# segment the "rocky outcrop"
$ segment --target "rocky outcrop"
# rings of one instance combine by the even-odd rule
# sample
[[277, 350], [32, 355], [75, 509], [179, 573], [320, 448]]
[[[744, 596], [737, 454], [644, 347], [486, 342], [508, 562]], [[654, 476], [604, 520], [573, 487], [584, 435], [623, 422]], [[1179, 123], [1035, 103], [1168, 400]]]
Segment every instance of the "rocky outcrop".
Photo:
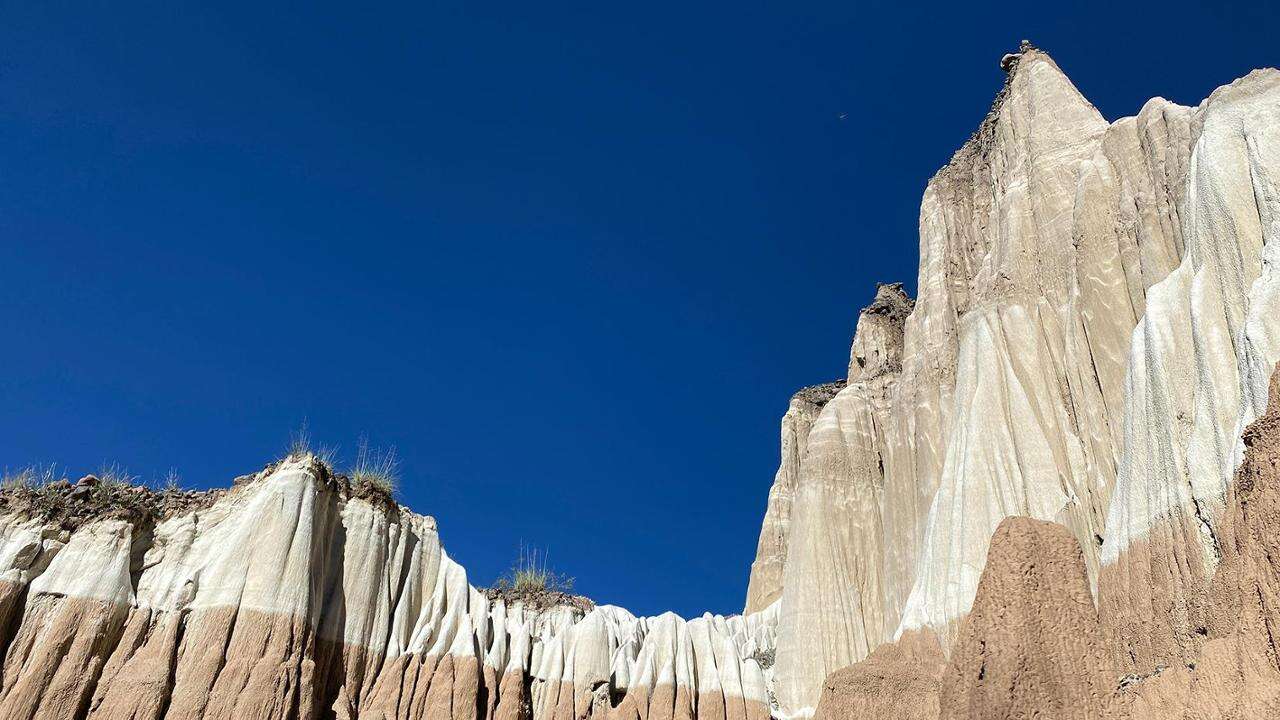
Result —
[[783, 585], [783, 570], [787, 555], [791, 512], [803, 460], [807, 452], [809, 434], [819, 414], [828, 403], [850, 385], [865, 389], [876, 378], [895, 378], [901, 371], [904, 322], [915, 304], [900, 283], [879, 284], [874, 301], [861, 311], [850, 353], [847, 379], [801, 389], [792, 398], [787, 412], [782, 419], [781, 463], [770, 491], [755, 560], [752, 564], [744, 613], [748, 614], [763, 610], [779, 599]]
[[925, 188], [920, 215], [918, 297], [912, 300], [901, 285], [881, 285], [858, 319], [845, 379], [796, 392], [783, 418], [781, 458], [763, 522], [743, 616], [646, 617], [565, 597], [530, 603], [478, 590], [442, 548], [434, 522], [334, 473], [318, 458], [300, 453], [214, 493], [155, 494], [99, 479], [0, 492], [0, 718], [338, 718], [462, 720], [742, 720], [820, 717], [1265, 717], [1280, 711], [1277, 515], [1280, 503], [1279, 387], [1269, 383], [1280, 345], [1280, 71], [1257, 71], [1216, 91], [1195, 109], [1153, 99], [1134, 116], [1108, 124], [1046, 54], [1025, 43], [999, 62], [1007, 77], [986, 119]]
[[942, 673], [946, 666], [944, 654], [936, 637], [928, 630], [908, 633], [897, 641], [881, 645], [862, 661], [832, 673], [824, 682], [820, 700], [815, 711], [815, 720], [845, 720], [849, 718], [875, 718], [879, 720], [936, 720], [939, 715], [939, 694]]
[[880, 641], [889, 621], [880, 564], [887, 551], [882, 514], [871, 510], [891, 501], [885, 499], [882, 475], [887, 452], [886, 431], [891, 399], [901, 376], [903, 323], [911, 304], [900, 286], [881, 286], [873, 303], [860, 314], [854, 339], [848, 384], [826, 404], [811, 425], [805, 450], [793, 479], [793, 497], [778, 612], [777, 664], [773, 678], [775, 695], [783, 712], [799, 694], [813, 689], [803, 683], [825, 677], [830, 668], [843, 667], [867, 655]]
[[[1200, 616], [1205, 624], [1197, 629], [1199, 651], [1183, 662], [1133, 677], [1116, 703], [1128, 716], [1142, 720], [1161, 718], [1237, 718], [1250, 720], [1275, 717], [1280, 710], [1280, 604], [1280, 454], [1280, 371], [1271, 379], [1269, 408], [1242, 433], [1242, 463], [1227, 494], [1225, 509], [1216, 525], [1222, 557]], [[1117, 637], [1122, 649], [1132, 646], [1124, 636]]]
[[1108, 124], [1047, 55], [1026, 43], [1002, 62], [1007, 78], [986, 120], [925, 189], [921, 207], [918, 294], [913, 307], [902, 292], [883, 289], [860, 320], [851, 352], [849, 384], [814, 417], [799, 463], [786, 477], [791, 503], [767, 562], [783, 568], [777, 596], [778, 644], [773, 680], [781, 716], [811, 715], [826, 677], [906, 633], [929, 629], [952, 654], [977, 593], [992, 538], [1004, 517], [1023, 516], [1059, 523], [1077, 542], [1089, 590], [1098, 597], [1101, 632], [1114, 640], [1116, 666], [1137, 677], [1180, 664], [1201, 650], [1209, 584], [1221, 554], [1219, 523], [1231, 474], [1241, 457], [1240, 432], [1266, 402], [1268, 372], [1280, 356], [1280, 290], [1274, 277], [1280, 212], [1280, 71], [1257, 71], [1219, 90], [1194, 109], [1154, 98], [1135, 116]]
[[883, 375], [900, 373], [902, 369], [902, 359], [904, 324], [915, 304], [900, 283], [879, 284], [873, 302], [861, 311], [851, 350], [847, 376], [850, 383], [862, 381]]
[[769, 493], [766, 512], [763, 520], [755, 559], [752, 564], [748, 584], [744, 613], [749, 614], [765, 610], [777, 600], [781, 592], [783, 567], [786, 559], [790, 517], [800, 462], [807, 448], [809, 432], [822, 408], [845, 387], [845, 380], [802, 388], [791, 398], [788, 409], [781, 421], [781, 461]]
[[947, 719], [988, 718], [1100, 718], [1103, 701], [1115, 690], [1118, 673], [1105, 643], [1088, 581], [1081, 547], [1071, 533], [1060, 524], [1013, 516], [1001, 522], [994, 535], [972, 609], [961, 626], [940, 691], [940, 716]]
[[[560, 604], [548, 609], [489, 600], [440, 546], [435, 521], [384, 501], [363, 498], [315, 457], [293, 457], [184, 508], [137, 500], [129, 512], [90, 517], [76, 511], [33, 514], [30, 507], [0, 515], [0, 624], [5, 660], [0, 683], [0, 718], [429, 718], [433, 720], [629, 718], [768, 718], [767, 681], [752, 656], [771, 647], [770, 616], [680, 618], [672, 614], [640, 619], [620, 608]], [[88, 505], [68, 494], [59, 501], [72, 511]], [[121, 497], [147, 498], [148, 490], [121, 490]]]
[[1280, 72], [1259, 71], [1214, 92], [1193, 117], [1194, 144], [1181, 214], [1186, 252], [1180, 265], [1150, 291], [1147, 311], [1134, 332], [1124, 396], [1124, 440], [1114, 498], [1109, 508], [1100, 597], [1104, 618], [1113, 628], [1138, 672], [1181, 663], [1198, 651], [1207, 583], [1222, 552], [1217, 524], [1223, 509], [1228, 483], [1241, 457], [1240, 433], [1265, 405], [1270, 370], [1280, 356], [1280, 298], [1275, 267], [1280, 245], [1272, 241], [1280, 231]]
[[815, 713], [816, 720], [839, 720], [856, 717], [899, 717], [914, 720], [954, 720], [1012, 718], [1106, 718], [1120, 677], [1107, 646], [1090, 589], [1082, 549], [1071, 533], [1060, 524], [1013, 516], [1002, 521], [992, 539], [971, 612], [959, 624], [949, 661], [928, 630], [908, 632], [896, 642], [883, 645], [861, 662], [830, 675]]
[[971, 612], [960, 623], [949, 662], [909, 661], [896, 643], [882, 646], [864, 661], [833, 674], [827, 681], [815, 716], [824, 720], [862, 716], [963, 719], [975, 718], [1080, 718], [1116, 720], [1161, 720], [1179, 718], [1251, 720], [1275, 717], [1280, 705], [1280, 545], [1276, 531], [1280, 526], [1280, 373], [1271, 381], [1270, 408], [1244, 431], [1242, 463], [1228, 491], [1224, 511], [1218, 519], [1222, 557], [1202, 607], [1199, 649], [1182, 663], [1141, 672], [1124, 672], [1131, 638], [1108, 633], [1090, 592], [1083, 552], [1073, 535], [1062, 525], [1018, 516], [1004, 520], [996, 531]]

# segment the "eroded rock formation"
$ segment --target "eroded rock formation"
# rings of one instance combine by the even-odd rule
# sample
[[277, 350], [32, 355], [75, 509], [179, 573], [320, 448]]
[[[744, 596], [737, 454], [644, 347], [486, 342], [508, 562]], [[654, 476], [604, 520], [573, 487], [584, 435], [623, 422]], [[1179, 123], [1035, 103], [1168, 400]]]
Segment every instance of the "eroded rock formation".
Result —
[[744, 616], [638, 618], [620, 608], [571, 602], [536, 607], [481, 593], [442, 549], [433, 520], [361, 491], [312, 456], [295, 455], [221, 491], [176, 497], [63, 485], [50, 496], [0, 495], [0, 719], [337, 718], [461, 720], [763, 720], [770, 717], [1001, 718], [1270, 717], [1280, 708], [1280, 566], [1280, 409], [1272, 375], [1280, 350], [1280, 72], [1262, 69], [1219, 89], [1196, 108], [1151, 99], [1135, 116], [1108, 124], [1047, 55], [1026, 43], [1000, 61], [1007, 80], [977, 131], [928, 183], [920, 206], [918, 298], [883, 284], [857, 321], [846, 379], [798, 391], [782, 420], [782, 453], [751, 570]]
[[781, 461], [769, 493], [767, 509], [763, 520], [755, 559], [752, 563], [744, 612], [750, 614], [766, 609], [777, 600], [782, 588], [782, 570], [787, 554], [787, 540], [789, 533], [789, 522], [795, 490], [795, 479], [799, 474], [799, 462], [807, 447], [809, 433], [820, 411], [846, 385], [844, 380], [803, 388], [792, 397], [787, 411], [781, 421]]
[[1258, 70], [1218, 90], [1194, 109], [1154, 98], [1136, 116], [1107, 123], [1046, 54], [1027, 44], [1001, 61], [1007, 80], [977, 131], [927, 185], [921, 205], [918, 298], [886, 304], [884, 287], [857, 324], [848, 385], [820, 410], [798, 455], [786, 456], [787, 520], [773, 525], [766, 592], [749, 596], [748, 612], [767, 606], [778, 615], [777, 662], [772, 678], [780, 717], [811, 715], [827, 676], [912, 631], [930, 630], [948, 655], [957, 650], [997, 526], [1008, 516], [1026, 516], [1064, 526], [1079, 548], [1086, 586], [1097, 602], [1099, 629], [1117, 649], [1116, 667], [1140, 678], [1197, 657], [1204, 641], [1209, 587], [1222, 553], [1220, 524], [1230, 479], [1243, 454], [1239, 433], [1266, 405], [1269, 371], [1280, 357], [1280, 242], [1280, 71]]
[[1165, 720], [1171, 718], [1262, 720], [1280, 713], [1280, 521], [1280, 369], [1272, 379], [1270, 408], [1243, 432], [1243, 461], [1228, 491], [1224, 511], [1218, 518], [1222, 558], [1201, 608], [1198, 650], [1181, 663], [1132, 673], [1131, 638], [1109, 634], [1091, 595], [1083, 550], [1063, 525], [1021, 517], [1006, 518], [995, 532], [972, 610], [960, 623], [949, 662], [914, 659], [903, 650], [911, 635], [879, 648], [866, 659], [829, 677], [815, 716], [820, 720], [868, 716], [955, 720], [1011, 718], [1065, 718], [1120, 720]]
[[946, 666], [942, 647], [930, 630], [908, 632], [898, 641], [881, 645], [862, 661], [833, 673], [824, 681], [821, 698], [815, 712], [815, 717], [824, 720], [852, 718], [874, 718], [878, 720], [937, 720], [939, 713], [939, 694], [942, 673]]
[[1075, 537], [1061, 524], [1022, 517], [1005, 518], [994, 535], [973, 608], [961, 625], [941, 687], [940, 714], [944, 718], [1099, 718], [1104, 699], [1115, 690], [1120, 674], [1106, 645], [1087, 577], [1083, 553]]
[[[1205, 623], [1196, 629], [1199, 651], [1184, 661], [1131, 677], [1116, 703], [1116, 716], [1146, 720], [1158, 718], [1272, 718], [1280, 711], [1280, 531], [1280, 403], [1280, 369], [1270, 381], [1270, 399], [1266, 411], [1242, 433], [1242, 462], [1227, 493], [1224, 512], [1217, 518], [1217, 536], [1222, 557], [1200, 616]], [[1132, 645], [1122, 635], [1118, 639], [1122, 654]]]
[[[71, 512], [89, 502], [63, 491], [43, 515], [32, 504], [0, 516], [0, 625], [5, 659], [0, 684], [0, 718], [210, 718], [339, 718], [460, 720], [701, 718], [759, 720], [769, 717], [765, 675], [752, 656], [772, 646], [768, 616], [680, 618], [672, 614], [640, 619], [620, 608], [560, 605], [544, 609], [494, 602], [468, 583], [466, 572], [442, 550], [433, 520], [375, 498], [362, 498], [315, 457], [294, 457], [239, 481], [234, 488], [157, 516], [144, 512], [88, 517]], [[148, 494], [142, 488], [121, 491], [120, 506], [153, 511], [161, 505], [131, 500]]]

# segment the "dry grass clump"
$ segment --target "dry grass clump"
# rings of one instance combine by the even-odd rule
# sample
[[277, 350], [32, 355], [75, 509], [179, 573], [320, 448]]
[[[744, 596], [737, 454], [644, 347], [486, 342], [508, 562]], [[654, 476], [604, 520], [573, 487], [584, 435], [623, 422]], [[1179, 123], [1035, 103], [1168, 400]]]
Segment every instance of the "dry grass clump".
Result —
[[399, 484], [399, 463], [394, 447], [386, 451], [370, 448], [366, 438], [361, 438], [359, 442], [356, 461], [349, 474], [353, 492], [358, 497], [381, 500], [390, 503], [394, 503], [394, 496]]
[[572, 593], [574, 578], [556, 572], [549, 566], [549, 554], [534, 547], [526, 546], [522, 542], [517, 559], [511, 568], [496, 580], [492, 587], [483, 590], [490, 600], [501, 600], [508, 604], [520, 603], [528, 607], [539, 610], [561, 605], [569, 605], [588, 612], [595, 604], [587, 598]]
[[526, 547], [522, 544], [516, 563], [509, 571], [509, 581], [512, 587], [518, 590], [552, 590], [569, 591], [573, 589], [574, 578], [560, 575], [549, 568], [549, 553], [541, 552], [535, 547]]
[[347, 497], [363, 498], [393, 513], [399, 508], [394, 498], [399, 482], [399, 461], [393, 448], [386, 451], [370, 448], [366, 440], [361, 439], [357, 456], [349, 476], [334, 471], [337, 448], [314, 444], [305, 421], [291, 436], [285, 457], [270, 463], [258, 473], [236, 477], [231, 489], [193, 490], [185, 488], [177, 471], [171, 468], [162, 479], [154, 478], [145, 484], [117, 463], [103, 464], [96, 473], [87, 474], [74, 482], [53, 466], [30, 466], [0, 473], [0, 515], [9, 514], [33, 518], [71, 530], [91, 522], [107, 519], [122, 519], [134, 523], [148, 524], [210, 506], [219, 498], [241, 486], [271, 472], [285, 462], [310, 462], [323, 486]]
[[390, 511], [399, 508], [395, 498], [400, 484], [400, 462], [394, 447], [385, 450], [371, 447], [366, 437], [362, 436], [358, 439], [356, 456], [353, 464], [343, 473], [336, 471], [338, 450], [336, 446], [318, 445], [314, 444], [305, 420], [300, 428], [290, 434], [291, 438], [284, 458], [276, 463], [288, 460], [298, 461], [312, 459], [319, 462], [324, 471], [321, 480], [345, 495], [370, 501]]
[[162, 485], [160, 485], [160, 490], [165, 493], [181, 493], [185, 491], [182, 482], [181, 476], [175, 468], [170, 468], [165, 477]]
[[307, 423], [305, 419], [298, 429], [290, 434], [290, 442], [287, 448], [286, 457], [300, 460], [309, 457], [313, 457], [321, 463], [332, 475], [337, 453], [337, 447], [322, 445], [314, 445], [310, 433]]
[[27, 490], [34, 491], [39, 490], [55, 482], [58, 478], [55, 465], [51, 464], [46, 466], [32, 465], [13, 471], [6, 470], [0, 478], [0, 490], [8, 491]]
[[20, 511], [46, 519], [51, 519], [65, 513], [68, 503], [67, 492], [73, 486], [64, 478], [60, 478], [54, 464], [45, 466], [33, 465], [14, 471], [6, 470], [0, 481], [0, 509]]
[[97, 482], [93, 487], [94, 499], [105, 503], [120, 500], [125, 493], [132, 493], [137, 477], [131, 474], [125, 469], [114, 463], [108, 465], [104, 463], [96, 474]]

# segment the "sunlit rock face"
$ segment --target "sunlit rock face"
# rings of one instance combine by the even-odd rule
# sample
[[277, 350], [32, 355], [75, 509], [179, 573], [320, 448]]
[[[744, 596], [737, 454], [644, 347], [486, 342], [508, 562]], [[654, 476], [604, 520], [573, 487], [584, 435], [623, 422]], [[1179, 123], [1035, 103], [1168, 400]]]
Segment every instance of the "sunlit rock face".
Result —
[[763, 520], [755, 559], [752, 563], [744, 612], [749, 614], [761, 611], [775, 603], [781, 593], [783, 569], [786, 557], [790, 515], [795, 491], [795, 479], [799, 473], [800, 460], [807, 448], [809, 432], [822, 409], [845, 385], [844, 380], [803, 388], [791, 398], [788, 409], [781, 421], [781, 461], [769, 493], [767, 509]]
[[949, 654], [975, 597], [991, 538], [1004, 517], [1023, 516], [1059, 522], [1078, 543], [1104, 634], [1128, 638], [1119, 659], [1138, 673], [1182, 660], [1198, 650], [1205, 593], [1219, 555], [1215, 526], [1240, 451], [1239, 432], [1265, 407], [1270, 370], [1280, 356], [1280, 286], [1274, 278], [1280, 217], [1280, 72], [1259, 70], [1214, 93], [1196, 109], [1151, 99], [1137, 115], [1108, 124], [1047, 55], [1026, 44], [1003, 62], [1008, 79], [976, 133], [929, 182], [921, 204], [918, 294], [913, 307], [903, 294], [886, 313], [885, 287], [859, 319], [846, 387], [821, 408], [784, 480], [789, 500], [785, 524], [775, 523], [768, 563], [783, 570], [767, 596], [778, 619], [774, 691], [782, 717], [807, 716], [817, 703], [824, 678], [907, 632], [929, 630]]
[[1136, 671], [1127, 636], [1110, 637], [1093, 599], [1083, 550], [1071, 532], [1058, 523], [1013, 516], [1002, 521], [994, 534], [971, 611], [960, 622], [947, 662], [927, 630], [904, 633], [897, 641], [880, 646], [867, 659], [832, 674], [825, 683], [815, 717], [825, 720], [860, 717], [960, 720], [999, 718], [1056, 718], [1086, 720], [1165, 720], [1169, 718], [1264, 720], [1275, 717], [1280, 707], [1280, 558], [1280, 395], [1279, 370], [1272, 378], [1268, 410], [1244, 429], [1242, 461], [1227, 490], [1224, 509], [1214, 523], [1221, 557], [1200, 607], [1199, 647], [1182, 662]]
[[973, 718], [1101, 718], [1103, 699], [1115, 690], [1122, 675], [1105, 646], [1079, 543], [1066, 528], [1057, 523], [1010, 516], [999, 525], [991, 541], [989, 553], [970, 614], [961, 622], [952, 649], [950, 665], [942, 675], [939, 696], [940, 717], [950, 720]]
[[[92, 493], [65, 485], [43, 499], [80, 508], [60, 517], [52, 506], [0, 504], [0, 719], [317, 718], [431, 720], [752, 720], [857, 714], [891, 717], [1273, 717], [1280, 708], [1280, 664], [1276, 664], [1277, 413], [1272, 375], [1280, 348], [1280, 71], [1254, 71], [1192, 108], [1152, 99], [1135, 116], [1107, 124], [1047, 55], [1027, 45], [1000, 61], [1008, 77], [986, 120], [926, 187], [921, 205], [918, 297], [884, 284], [858, 318], [845, 379], [798, 391], [782, 419], [780, 462], [762, 525], [743, 616], [637, 617], [621, 608], [559, 601], [537, 607], [486, 596], [444, 551], [433, 519], [356, 491], [314, 456], [292, 456], [219, 491], [138, 512], [85, 499]], [[1250, 713], [1233, 715], [1223, 697], [1242, 697]]]
[[467, 574], [441, 547], [434, 520], [388, 503], [354, 497], [318, 460], [307, 456], [275, 464], [200, 507], [156, 521], [88, 517], [73, 526], [14, 513], [0, 517], [0, 625], [5, 656], [0, 690], [0, 718], [416, 718], [435, 720], [545, 718], [767, 718], [769, 701], [764, 672], [757, 661], [772, 645], [771, 615], [638, 618], [618, 607], [562, 605], [538, 609], [491, 600], [468, 583]]
[[867, 512], [884, 502], [882, 475], [887, 449], [887, 430], [893, 394], [902, 373], [902, 326], [911, 305], [900, 287], [882, 286], [875, 301], [860, 314], [851, 357], [849, 383], [825, 405], [809, 430], [808, 441], [793, 483], [793, 496], [780, 598], [776, 608], [779, 614], [777, 672], [774, 676], [775, 695], [782, 710], [797, 687], [796, 679], [825, 678], [829, 668], [842, 667], [866, 655], [879, 642], [885, 623], [880, 561], [884, 554], [885, 527], [880, 512]]
[[1219, 527], [1229, 479], [1241, 461], [1241, 431], [1267, 407], [1268, 379], [1280, 353], [1280, 242], [1280, 95], [1280, 72], [1258, 71], [1214, 92], [1192, 116], [1194, 139], [1181, 213], [1186, 249], [1180, 265], [1150, 291], [1146, 312], [1133, 333], [1124, 395], [1123, 446], [1115, 492], [1108, 512], [1099, 597], [1104, 620], [1119, 636], [1128, 659], [1139, 672], [1180, 663], [1199, 650], [1207, 584], [1222, 553]]

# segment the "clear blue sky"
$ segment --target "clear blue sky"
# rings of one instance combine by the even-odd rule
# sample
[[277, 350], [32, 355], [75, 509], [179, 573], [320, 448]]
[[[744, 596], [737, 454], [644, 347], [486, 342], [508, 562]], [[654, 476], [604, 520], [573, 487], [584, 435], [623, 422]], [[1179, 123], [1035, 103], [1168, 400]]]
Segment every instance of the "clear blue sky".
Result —
[[975, 128], [1003, 79], [996, 62], [1024, 36], [1048, 50], [1109, 119], [1132, 113], [1152, 94], [1195, 104], [1216, 86], [1274, 60], [1276, 18], [1254, 1], [1244, 10], [1163, 3], [1150, 10], [1115, 1], [1086, 6], [1034, 3], [644, 3], [412, 3], [395, 7], [339, 3], [281, 8], [259, 3], [27, 3], [6, 7], [0, 27], [0, 332], [0, 467], [57, 461], [74, 474], [114, 461], [151, 480], [175, 466], [192, 486], [221, 485], [277, 456], [305, 417], [317, 439], [353, 453], [359, 433], [398, 449], [405, 467], [401, 501], [438, 519], [446, 548], [483, 584], [509, 564], [521, 540], [543, 547], [585, 594], [641, 612], [739, 611], [778, 450], [778, 420], [793, 389], [842, 375], [856, 312], [880, 281], [916, 281], [918, 203], [925, 182]]

